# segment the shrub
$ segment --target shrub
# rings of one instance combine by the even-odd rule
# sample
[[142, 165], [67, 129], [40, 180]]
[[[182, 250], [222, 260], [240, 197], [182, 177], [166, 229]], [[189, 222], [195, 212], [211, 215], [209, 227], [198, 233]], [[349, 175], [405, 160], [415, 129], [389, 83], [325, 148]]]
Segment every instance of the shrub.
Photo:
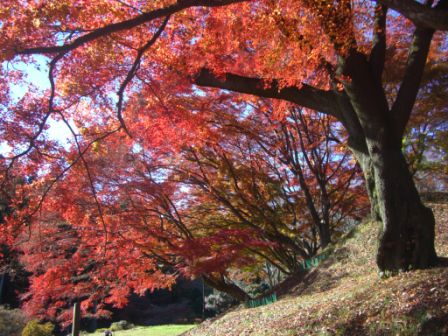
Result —
[[40, 323], [36, 320], [31, 320], [33, 321], [28, 322], [24, 329], [23, 328], [22, 336], [52, 336], [53, 334], [54, 326], [53, 324], [49, 322], [45, 323]]
[[20, 336], [22, 331], [25, 326], [26, 322], [25, 318], [22, 312], [18, 309], [7, 309], [1, 306], [0, 307], [0, 336]]
[[128, 322], [124, 320], [123, 320], [121, 321], [120, 321], [112, 323], [109, 329], [112, 331], [115, 331], [132, 329], [134, 326], [133, 324]]

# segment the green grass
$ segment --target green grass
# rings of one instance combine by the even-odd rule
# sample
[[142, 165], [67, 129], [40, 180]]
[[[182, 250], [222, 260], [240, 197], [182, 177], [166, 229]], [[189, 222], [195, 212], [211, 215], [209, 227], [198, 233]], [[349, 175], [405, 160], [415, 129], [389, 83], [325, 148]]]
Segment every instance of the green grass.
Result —
[[[140, 327], [136, 327], [132, 329], [120, 331], [114, 331], [113, 334], [115, 336], [175, 336], [179, 335], [188, 330], [194, 327], [194, 325], [162, 325], [160, 326]], [[85, 334], [91, 336], [103, 336], [105, 331], [100, 331], [92, 334]]]

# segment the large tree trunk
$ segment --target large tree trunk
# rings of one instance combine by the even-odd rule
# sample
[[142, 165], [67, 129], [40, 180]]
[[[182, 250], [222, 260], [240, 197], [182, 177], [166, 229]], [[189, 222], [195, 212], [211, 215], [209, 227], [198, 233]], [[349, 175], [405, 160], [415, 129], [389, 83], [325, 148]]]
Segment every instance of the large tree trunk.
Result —
[[[349, 134], [358, 140], [356, 156], [364, 173], [374, 216], [380, 216], [382, 224], [377, 255], [377, 263], [380, 270], [392, 272], [414, 268], [425, 268], [434, 265], [437, 260], [434, 244], [434, 231], [435, 221], [431, 210], [425, 207], [421, 201], [407, 164], [401, 149], [401, 136], [398, 121], [389, 108], [382, 87], [371, 78], [372, 73], [370, 66], [365, 57], [354, 51], [345, 61], [344, 68], [345, 73], [349, 75], [351, 80], [344, 85], [348, 96], [359, 123], [356, 127], [347, 127]], [[364, 140], [359, 141], [362, 133]], [[356, 134], [351, 130], [356, 128]], [[345, 115], [349, 115], [346, 109]]]
[[401, 149], [397, 145], [390, 148], [381, 148], [385, 145], [372, 139], [368, 139], [370, 153], [358, 148], [351, 148], [363, 172], [366, 183], [366, 188], [371, 204], [371, 215], [373, 219], [381, 222], [377, 260], [378, 267], [382, 271], [390, 271], [407, 270], [413, 268], [425, 268], [434, 265], [437, 260], [434, 244], [435, 232], [434, 234], [435, 221], [432, 211], [423, 204], [416, 187]]
[[434, 245], [435, 232], [434, 234], [435, 221], [432, 211], [423, 205], [401, 150], [399, 148], [394, 150], [388, 149], [380, 151], [372, 156], [375, 172], [375, 182], [380, 213], [382, 220], [377, 257], [378, 268], [383, 271], [390, 271], [407, 270], [411, 268], [424, 268], [432, 266], [438, 261]]

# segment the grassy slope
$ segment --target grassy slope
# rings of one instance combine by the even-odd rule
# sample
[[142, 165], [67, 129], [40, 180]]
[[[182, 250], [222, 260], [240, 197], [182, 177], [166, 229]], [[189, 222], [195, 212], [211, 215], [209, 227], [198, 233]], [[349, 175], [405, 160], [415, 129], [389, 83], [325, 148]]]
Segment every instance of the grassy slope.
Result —
[[[360, 226], [342, 242], [335, 246], [335, 254], [306, 276], [305, 281], [292, 288], [277, 303], [253, 309], [237, 309], [213, 321], [207, 321], [186, 333], [185, 336], [232, 335], [238, 336], [249, 335], [321, 335], [448, 335], [448, 268], [438, 268], [422, 271], [407, 272], [388, 279], [379, 279], [374, 259], [376, 247], [377, 223], [368, 222]], [[437, 251], [440, 256], [448, 257], [448, 204], [430, 204], [435, 210], [437, 222]]]
[[[162, 325], [164, 326], [140, 327], [136, 327], [132, 329], [128, 330], [118, 331], [113, 332], [113, 336], [176, 336], [192, 328], [194, 325]], [[91, 334], [86, 334], [86, 336], [103, 336], [105, 332], [98, 332]]]

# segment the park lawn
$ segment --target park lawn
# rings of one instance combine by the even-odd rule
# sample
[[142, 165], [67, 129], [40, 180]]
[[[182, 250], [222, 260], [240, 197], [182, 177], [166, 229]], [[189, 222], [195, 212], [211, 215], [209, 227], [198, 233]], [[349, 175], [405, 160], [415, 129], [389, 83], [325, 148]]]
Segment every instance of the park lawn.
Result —
[[[194, 327], [196, 325], [162, 325], [160, 326], [136, 327], [128, 330], [116, 331], [112, 332], [114, 336], [175, 336], [179, 335], [188, 330]], [[100, 331], [92, 334], [86, 334], [86, 336], [103, 336], [105, 331]]]

